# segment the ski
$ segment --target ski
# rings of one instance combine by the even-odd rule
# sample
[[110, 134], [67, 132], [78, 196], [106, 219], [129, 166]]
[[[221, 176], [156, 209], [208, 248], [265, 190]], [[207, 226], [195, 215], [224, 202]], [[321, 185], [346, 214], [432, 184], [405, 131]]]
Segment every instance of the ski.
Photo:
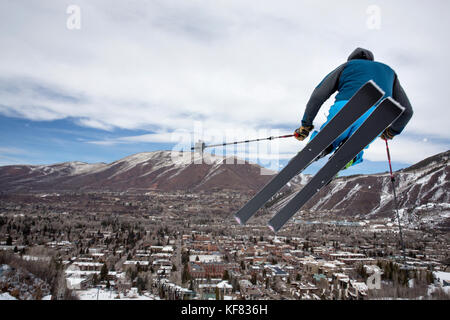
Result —
[[277, 192], [288, 182], [308, 166], [312, 162], [348, 128], [384, 96], [384, 92], [371, 80], [362, 86], [347, 103], [313, 139], [294, 157], [290, 160], [288, 164], [249, 201], [235, 214], [236, 221], [240, 224], [244, 224]]
[[311, 198], [324, 186], [328, 184], [338, 172], [362, 150], [377, 137], [393, 122], [399, 117], [405, 109], [393, 99], [389, 97], [382, 101], [366, 120], [355, 132], [335, 153], [329, 160], [305, 186], [270, 220], [268, 225], [275, 233]]

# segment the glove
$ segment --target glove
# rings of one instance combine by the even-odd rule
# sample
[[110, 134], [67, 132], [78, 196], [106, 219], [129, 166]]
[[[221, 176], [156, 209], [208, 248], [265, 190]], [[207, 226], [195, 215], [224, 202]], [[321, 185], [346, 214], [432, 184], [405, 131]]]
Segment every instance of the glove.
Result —
[[394, 137], [395, 135], [388, 127], [381, 135], [380, 137], [384, 140], [392, 140]]
[[294, 135], [297, 140], [302, 141], [309, 136], [309, 134], [314, 128], [314, 126], [312, 125], [310, 126], [302, 126], [299, 128], [295, 130]]

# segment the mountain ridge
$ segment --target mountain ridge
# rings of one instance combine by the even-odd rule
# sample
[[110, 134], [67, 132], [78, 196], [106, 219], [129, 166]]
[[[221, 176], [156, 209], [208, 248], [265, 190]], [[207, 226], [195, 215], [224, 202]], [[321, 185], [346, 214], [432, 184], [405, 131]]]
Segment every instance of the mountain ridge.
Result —
[[[437, 225], [450, 227], [450, 168], [449, 163], [450, 151], [446, 151], [427, 158], [409, 167], [394, 172], [399, 209], [403, 222], [419, 225], [425, 220], [430, 220]], [[394, 208], [393, 193], [390, 172], [376, 174], [344, 176], [335, 179], [307, 202], [300, 212], [318, 214], [335, 213], [342, 217], [385, 218], [394, 218]], [[296, 193], [301, 188], [298, 188], [286, 196], [278, 199], [268, 210], [273, 214], [278, 212]]]
[[[189, 152], [154, 151], [134, 154], [110, 163], [97, 163], [91, 164], [78, 161], [66, 162], [49, 165], [13, 165], [0, 167], [0, 192], [11, 193], [117, 192], [145, 193], [151, 191], [169, 192], [174, 191], [190, 192], [209, 191], [224, 191], [229, 190], [252, 196], [266, 184], [276, 172], [270, 171], [270, 175], [261, 175], [262, 171], [268, 174], [268, 170], [256, 164], [233, 157], [226, 157], [207, 154], [203, 156]], [[437, 225], [450, 228], [450, 150], [427, 158], [409, 167], [394, 172], [400, 214], [404, 222], [419, 225], [424, 221]], [[340, 177], [335, 179], [307, 202], [298, 214], [311, 213], [315, 216], [331, 213], [343, 217], [382, 218], [394, 218], [394, 207], [390, 177], [388, 172], [367, 175], [361, 174]], [[273, 214], [278, 211], [311, 179], [311, 175], [300, 174], [295, 177], [266, 204], [265, 208]]]
[[[257, 190], [269, 180], [270, 175], [260, 175], [261, 171], [272, 173], [256, 164], [240, 160], [234, 157], [225, 157], [206, 154], [202, 156], [189, 152], [154, 151], [134, 154], [110, 163], [95, 163], [91, 164], [78, 161], [65, 162], [48, 165], [13, 165], [0, 167], [0, 191], [5, 192], [88, 191], [116, 191], [120, 192], [136, 190], [148, 191], [153, 190], [169, 191], [176, 190], [204, 190], [210, 188], [230, 188], [249, 192]], [[235, 165], [228, 165], [231, 161]]]

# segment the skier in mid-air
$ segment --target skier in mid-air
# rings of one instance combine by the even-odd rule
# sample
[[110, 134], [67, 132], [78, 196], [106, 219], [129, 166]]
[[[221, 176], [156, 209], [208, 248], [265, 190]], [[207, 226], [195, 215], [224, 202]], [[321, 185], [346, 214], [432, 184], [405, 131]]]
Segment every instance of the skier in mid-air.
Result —
[[340, 66], [328, 75], [315, 89], [307, 105], [302, 121], [302, 126], [294, 132], [294, 136], [300, 140], [304, 140], [314, 128], [313, 121], [322, 105], [334, 92], [338, 91], [335, 102], [329, 111], [326, 123], [321, 127], [319, 132], [313, 132], [310, 143], [289, 161], [287, 165], [235, 214], [236, 221], [240, 224], [244, 224], [270, 199], [290, 180], [308, 167], [311, 162], [334, 151], [333, 155], [326, 163], [296, 195], [280, 210], [270, 220], [268, 225], [275, 233], [308, 201], [323, 187], [332, 180], [339, 170], [361, 162], [364, 148], [380, 135], [384, 140], [391, 139], [402, 132], [413, 113], [411, 105], [398, 80], [395, 72], [387, 65], [373, 61], [373, 54], [368, 50], [357, 48], [349, 57], [347, 62]]
[[[343, 108], [348, 101], [358, 90], [363, 85], [369, 80], [373, 80], [385, 93], [385, 97], [390, 96], [403, 106], [405, 110], [401, 116], [388, 128], [381, 135], [381, 139], [392, 139], [397, 135], [401, 133], [413, 115], [412, 107], [408, 98], [401, 85], [395, 72], [388, 65], [374, 61], [374, 56], [372, 52], [366, 49], [361, 48], [357, 48], [350, 55], [347, 62], [341, 65], [325, 77], [314, 90], [307, 104], [300, 128], [296, 129], [294, 135], [298, 140], [302, 141], [308, 137], [310, 132], [314, 129], [313, 121], [322, 105], [332, 94], [338, 91], [334, 104], [330, 107], [326, 122], [321, 126], [320, 130]], [[351, 136], [370, 114], [374, 110], [374, 106], [349, 127], [345, 132], [328, 147], [320, 157], [322, 157], [334, 151]], [[363, 161], [363, 150], [355, 158], [346, 165], [344, 169]], [[311, 135], [311, 140], [317, 135], [318, 131], [314, 131]]]

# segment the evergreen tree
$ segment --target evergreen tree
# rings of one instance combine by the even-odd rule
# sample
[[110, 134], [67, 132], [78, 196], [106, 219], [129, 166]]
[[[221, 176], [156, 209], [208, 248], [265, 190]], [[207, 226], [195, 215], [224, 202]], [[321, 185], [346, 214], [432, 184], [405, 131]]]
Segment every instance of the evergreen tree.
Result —
[[185, 283], [189, 280], [191, 279], [190, 272], [189, 274], [188, 264], [185, 264], [185, 265], [183, 269], [182, 276], [182, 282]]
[[100, 281], [105, 281], [107, 279], [108, 273], [108, 269], [106, 263], [104, 263], [101, 269], [100, 274]]
[[97, 274], [94, 274], [92, 280], [93, 285], [96, 286], [98, 283], [98, 279]]
[[143, 291], [146, 287], [145, 282], [141, 277], [137, 277], [136, 284], [138, 291], [139, 295], [141, 295]]
[[220, 300], [220, 291], [218, 287], [216, 287], [215, 290], [216, 300]]
[[250, 281], [253, 285], [256, 285], [257, 281], [256, 273], [253, 273], [253, 274]]
[[12, 244], [13, 239], [12, 238], [10, 234], [7, 239], [6, 244], [7, 246], [11, 246]]
[[427, 270], [426, 279], [426, 280], [428, 284], [432, 284], [434, 281], [434, 276], [432, 272], [428, 271]]

